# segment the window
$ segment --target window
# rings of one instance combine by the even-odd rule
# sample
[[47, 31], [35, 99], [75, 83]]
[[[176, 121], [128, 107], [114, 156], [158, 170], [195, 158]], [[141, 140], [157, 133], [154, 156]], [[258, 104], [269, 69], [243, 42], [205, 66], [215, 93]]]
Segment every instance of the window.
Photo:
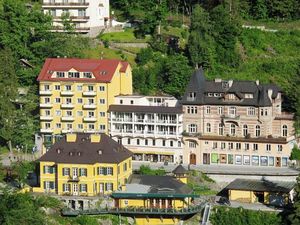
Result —
[[283, 148], [282, 145], [277, 145], [277, 150], [278, 152], [282, 152]]
[[197, 131], [197, 125], [195, 124], [192, 124], [188, 125], [188, 132], [191, 133], [196, 133]]
[[248, 134], [248, 126], [247, 125], [243, 125], [243, 135], [245, 138]]
[[258, 144], [253, 144], [253, 150], [256, 151], [258, 150]]
[[207, 133], [210, 133], [211, 131], [211, 124], [209, 123], [206, 124], [206, 129]]
[[72, 129], [72, 124], [67, 124], [67, 129], [70, 130]]
[[68, 72], [68, 77], [71, 78], [79, 78], [80, 77], [79, 72]]
[[152, 141], [152, 145], [155, 146], [156, 144], [156, 142], [154, 138]]
[[229, 115], [234, 116], [236, 115], [236, 107], [232, 106], [230, 106], [228, 112]]
[[88, 117], [91, 118], [95, 117], [94, 116], [94, 111], [89, 111], [88, 113]]
[[132, 101], [131, 99], [130, 104], [132, 104], [133, 106], [134, 102], [133, 99]]
[[145, 144], [147, 147], [148, 143], [148, 139], [145, 139]]
[[231, 100], [235, 100], [235, 94], [228, 94], [228, 99]]
[[109, 175], [113, 175], [113, 167], [107, 167], [107, 174]]
[[55, 189], [55, 183], [52, 181], [44, 181], [44, 189], [47, 190], [51, 190]]
[[70, 117], [71, 115], [72, 117], [72, 111], [66, 111], [66, 116]]
[[[92, 78], [92, 76], [91, 72], [84, 72], [83, 75], [84, 78]], [[81, 16], [85, 16], [85, 9], [83, 13], [80, 9], [78, 12], [80, 17]], [[82, 12], [82, 15], [81, 14]]]
[[266, 144], [266, 151], [271, 151], [271, 144]]
[[189, 148], [196, 148], [197, 143], [194, 141], [190, 141], [188, 142], [189, 144]]
[[170, 147], [173, 147], [173, 141], [170, 141]]
[[82, 91], [82, 85], [77, 85], [77, 91]]
[[50, 102], [50, 98], [46, 98], [44, 99], [46, 104], [49, 104]]
[[190, 101], [194, 101], [196, 98], [196, 93], [194, 92], [190, 92], [188, 95], [187, 100]]
[[45, 110], [45, 114], [46, 116], [50, 116], [51, 114], [50, 110]]
[[123, 138], [119, 137], [117, 139], [118, 144], [122, 144], [122, 139]]
[[166, 146], [166, 141], [164, 139], [162, 142], [163, 147], [164, 146]]
[[87, 192], [87, 184], [80, 184], [80, 192]]
[[197, 114], [197, 107], [195, 106], [188, 106], [187, 109], [187, 113], [190, 114]]
[[88, 90], [89, 92], [93, 92], [94, 90], [94, 86], [90, 85], [88, 85]]
[[248, 107], [247, 110], [247, 115], [250, 116], [255, 116], [255, 108], [253, 107]]
[[66, 98], [66, 104], [71, 104], [72, 102], [72, 98]]
[[178, 141], [178, 147], [181, 147], [181, 141]]
[[82, 98], [78, 98], [77, 101], [78, 104], [82, 104], [83, 103], [83, 99]]
[[260, 115], [263, 116], [264, 114], [264, 109], [260, 109]]
[[45, 123], [45, 129], [50, 129], [51, 128], [51, 124], [49, 123]]
[[137, 145], [140, 145], [140, 139], [137, 139]]
[[56, 72], [56, 77], [59, 78], [64, 78], [65, 76], [65, 72]]
[[124, 163], [123, 166], [123, 170], [124, 172], [127, 171], [127, 163]]
[[219, 115], [223, 115], [224, 111], [224, 109], [221, 105], [221, 108], [219, 105], [218, 109], [218, 113]]
[[218, 134], [220, 135], [224, 135], [224, 127], [222, 123], [219, 123], [218, 130]]
[[260, 126], [258, 125], [256, 125], [255, 132], [256, 137], [259, 137], [261, 134]]
[[100, 112], [100, 117], [105, 117], [105, 112]]
[[287, 137], [288, 132], [287, 125], [283, 125], [282, 128], [282, 135], [283, 137]]
[[230, 134], [232, 135], [236, 135], [236, 125], [235, 124], [231, 124], [230, 127]]
[[241, 149], [241, 143], [236, 143], [236, 149], [239, 150]]
[[77, 127], [80, 131], [81, 130], [83, 129], [83, 124], [78, 124]]
[[55, 167], [49, 166], [44, 166], [44, 174], [54, 174], [55, 172]]
[[130, 145], [131, 143], [131, 139], [129, 137], [127, 140], [127, 144]]
[[251, 93], [245, 93], [245, 98], [248, 99], [250, 98], [251, 100], [253, 98], [253, 94]]
[[113, 191], [113, 183], [106, 183], [106, 191]]
[[66, 192], [70, 192], [70, 184], [63, 184], [63, 191]]
[[221, 149], [225, 149], [226, 148], [226, 144], [227, 143], [223, 142], [221, 144]]
[[206, 106], [206, 114], [210, 114], [211, 112], [211, 107], [210, 106]]
[[60, 90], [60, 85], [55, 85], [55, 90]]
[[99, 89], [99, 91], [103, 91], [101, 92], [105, 91], [105, 86], [100, 86]]
[[60, 103], [61, 101], [61, 99], [59, 98], [55, 98], [55, 103]]
[[105, 104], [105, 99], [100, 99], [100, 104]]
[[87, 169], [85, 168], [80, 168], [79, 173], [80, 171], [80, 176], [87, 176]]
[[234, 144], [230, 142], [229, 144], [228, 142], [228, 147], [230, 150], [234, 148]]
[[218, 145], [218, 143], [217, 142], [213, 142], [213, 149], [217, 149]]
[[123, 104], [123, 100], [120, 100], [120, 104]]
[[245, 143], [244, 147], [245, 145], [244, 149], [245, 147], [245, 150], [249, 150], [249, 143]]
[[94, 130], [95, 129], [95, 125], [93, 124], [88, 124], [88, 129], [90, 130]]
[[77, 116], [81, 117], [82, 115], [83, 117], [83, 112], [81, 111], [77, 111]]
[[61, 123], [56, 123], [56, 128], [59, 129], [61, 128]]
[[67, 91], [71, 91], [72, 87], [71, 89], [71, 85], [65, 85], [65, 90]]
[[99, 126], [100, 131], [105, 131], [106, 128], [105, 125], [103, 125], [103, 124]]
[[62, 170], [63, 176], [69, 176], [70, 174], [70, 168], [63, 168]]

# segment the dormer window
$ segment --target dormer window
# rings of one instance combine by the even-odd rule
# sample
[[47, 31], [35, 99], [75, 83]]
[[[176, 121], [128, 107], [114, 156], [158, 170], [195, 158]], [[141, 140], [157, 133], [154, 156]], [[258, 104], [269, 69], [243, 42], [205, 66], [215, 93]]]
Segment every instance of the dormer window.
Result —
[[196, 98], [196, 93], [194, 92], [190, 92], [188, 96], [188, 99], [186, 100], [190, 101], [194, 101]]
[[251, 93], [245, 93], [245, 95], [244, 95], [246, 99], [253, 99], [253, 94]]
[[235, 100], [235, 94], [228, 94], [228, 99], [231, 100]]
[[106, 75], [107, 73], [107, 71], [103, 70], [104, 71], [100, 71], [100, 75]]
[[65, 72], [56, 72], [56, 77], [59, 78], [64, 78], [65, 76]]
[[92, 78], [92, 76], [91, 72], [84, 72], [83, 75], [84, 78]]
[[229, 88], [229, 83], [227, 81], [222, 83], [222, 87], [225, 89]]
[[71, 78], [80, 78], [80, 76], [79, 72], [68, 72], [68, 77]]

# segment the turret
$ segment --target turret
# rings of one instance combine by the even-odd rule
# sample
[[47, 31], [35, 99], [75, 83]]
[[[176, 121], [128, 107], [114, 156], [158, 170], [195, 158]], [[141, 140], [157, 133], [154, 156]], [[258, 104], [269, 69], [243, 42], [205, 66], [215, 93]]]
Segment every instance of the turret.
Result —
[[187, 184], [187, 180], [188, 170], [185, 169], [182, 165], [178, 165], [172, 172], [175, 178], [180, 181], [186, 184]]

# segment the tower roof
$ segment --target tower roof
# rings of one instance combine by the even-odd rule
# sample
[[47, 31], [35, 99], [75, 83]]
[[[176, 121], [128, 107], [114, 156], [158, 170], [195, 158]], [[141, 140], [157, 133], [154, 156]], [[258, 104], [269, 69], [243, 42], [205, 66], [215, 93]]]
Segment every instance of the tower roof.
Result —
[[182, 165], [178, 165], [172, 172], [174, 174], [187, 174], [188, 172], [189, 171], [185, 169]]

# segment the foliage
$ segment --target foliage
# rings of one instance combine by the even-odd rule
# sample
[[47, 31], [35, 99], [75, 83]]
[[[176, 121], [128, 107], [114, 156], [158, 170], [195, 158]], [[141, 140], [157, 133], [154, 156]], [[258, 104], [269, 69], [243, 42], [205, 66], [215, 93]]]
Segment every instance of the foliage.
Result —
[[290, 160], [300, 160], [300, 149], [295, 145], [292, 150], [290, 158]]
[[63, 207], [63, 203], [59, 199], [44, 195], [39, 196], [35, 197], [35, 201], [38, 207], [52, 208], [55, 209], [62, 209]]
[[12, 164], [12, 169], [20, 186], [21, 189], [27, 181], [28, 174], [29, 172], [34, 170], [35, 166], [36, 165], [32, 162], [26, 161], [17, 161]]
[[166, 171], [163, 169], [155, 169], [155, 170], [150, 168], [148, 165], [144, 166], [146, 165], [142, 165], [139, 170], [138, 173], [144, 175], [155, 175], [162, 176], [166, 174]]
[[[4, 180], [6, 173], [5, 175], [5, 170], [1, 162], [0, 163], [0, 183]], [[1, 156], [0, 159], [1, 161]]]
[[0, 224], [7, 225], [17, 224], [30, 225], [40, 225], [47, 224], [46, 218], [44, 213], [36, 203], [33, 197], [26, 193], [26, 194], [11, 192], [4, 190], [1, 196], [0, 201]]
[[246, 225], [244, 224], [251, 225], [278, 225], [282, 224], [279, 216], [277, 213], [258, 211], [247, 210], [242, 208], [232, 208], [222, 207], [218, 207], [216, 208], [215, 208], [211, 215], [210, 220], [213, 225]]
[[295, 194], [293, 206], [291, 212], [289, 212], [288, 219], [289, 224], [293, 225], [297, 225], [300, 224], [300, 175], [298, 175], [297, 180], [296, 187], [295, 185], [295, 190], [296, 196]]

